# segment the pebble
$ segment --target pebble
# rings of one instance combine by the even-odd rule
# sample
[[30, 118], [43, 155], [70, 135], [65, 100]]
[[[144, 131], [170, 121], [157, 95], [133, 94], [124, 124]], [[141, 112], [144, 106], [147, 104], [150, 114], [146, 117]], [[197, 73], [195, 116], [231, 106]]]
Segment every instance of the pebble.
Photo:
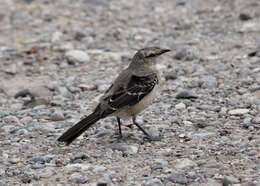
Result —
[[256, 124], [260, 124], [260, 117], [256, 117], [252, 119], [252, 123]]
[[65, 57], [66, 57], [69, 63], [70, 64], [74, 65], [78, 63], [84, 63], [89, 62], [90, 58], [88, 54], [82, 51], [78, 50], [71, 50], [65, 53]]
[[168, 180], [174, 183], [185, 184], [189, 183], [188, 182], [188, 181], [185, 174], [183, 173], [174, 173], [170, 174], [167, 178]]
[[92, 171], [96, 174], [104, 172], [107, 168], [103, 166], [99, 165], [97, 165], [93, 167]]
[[221, 110], [221, 106], [217, 106], [202, 104], [204, 105], [200, 105], [196, 108], [203, 110], [208, 111], [220, 112]]
[[89, 160], [89, 156], [87, 154], [79, 152], [80, 153], [75, 154], [71, 159], [71, 162], [74, 163], [80, 163], [87, 160], [88, 158]]
[[216, 88], [218, 84], [217, 81], [217, 79], [213, 76], [203, 76], [200, 78], [200, 82], [199, 83], [200, 87], [205, 88]]
[[30, 167], [33, 169], [41, 169], [46, 167], [46, 165], [42, 163], [38, 162], [34, 164]]
[[2, 126], [1, 128], [4, 132], [12, 134], [10, 133], [14, 133], [20, 129], [19, 127], [12, 125], [4, 125], [6, 126]]
[[102, 180], [103, 181], [98, 181], [96, 185], [97, 186], [108, 186], [108, 183], [107, 182]]
[[19, 121], [23, 124], [26, 125], [28, 123], [32, 122], [33, 120], [34, 119], [30, 116], [27, 116], [23, 118]]
[[28, 134], [28, 130], [24, 129], [20, 129], [16, 131], [16, 134], [19, 135], [24, 135]]
[[239, 18], [241, 21], [247, 21], [251, 19], [252, 19], [251, 15], [250, 15], [247, 13], [240, 13]]
[[137, 145], [128, 145], [120, 143], [115, 144], [111, 145], [111, 149], [113, 150], [117, 150], [122, 152], [126, 154], [131, 154], [129, 155], [136, 154], [138, 152], [139, 146]]
[[39, 174], [38, 172], [38, 176], [41, 178], [48, 178], [52, 176], [54, 172], [53, 170], [49, 168], [44, 168], [46, 169], [41, 170]]
[[144, 182], [144, 186], [163, 186], [163, 184], [161, 180], [157, 178], [153, 178], [149, 179]]
[[4, 123], [12, 125], [21, 126], [22, 126], [22, 125], [19, 119], [15, 116], [12, 116], [10, 115], [3, 118]]
[[182, 110], [186, 109], [186, 105], [185, 104], [181, 102], [181, 103], [176, 104], [175, 107], [176, 110]]
[[57, 110], [51, 114], [50, 119], [53, 121], [60, 121], [65, 120], [65, 119], [64, 115], [62, 111]]
[[69, 180], [74, 183], [78, 184], [82, 184], [87, 182], [87, 178], [81, 175], [80, 173], [76, 172], [71, 175]]
[[191, 61], [195, 59], [196, 59], [196, 57], [194, 53], [191, 49], [183, 48], [179, 49], [178, 49], [174, 57], [174, 58], [178, 60]]
[[165, 80], [167, 81], [170, 80], [174, 80], [178, 78], [176, 77], [178, 77], [176, 72], [172, 72], [168, 73], [165, 77]]
[[233, 110], [229, 110], [228, 114], [229, 113], [231, 115], [243, 115], [249, 113], [250, 110], [248, 109], [235, 109]]
[[186, 91], [182, 91], [180, 92], [176, 95], [176, 99], [196, 99], [199, 97], [197, 95], [190, 91], [184, 90]]
[[61, 32], [57, 31], [52, 34], [51, 42], [53, 43], [58, 41], [61, 40], [61, 39], [64, 34]]
[[245, 117], [247, 118], [244, 118], [243, 123], [243, 127], [245, 128], [249, 128], [250, 124], [251, 126], [251, 122], [252, 118], [249, 117]]
[[226, 186], [235, 184], [240, 183], [239, 179], [231, 175], [229, 176], [225, 176], [222, 180], [223, 186]]
[[175, 168], [179, 169], [183, 169], [193, 167], [197, 165], [194, 161], [193, 161], [189, 159], [185, 158], [183, 159], [178, 159], [175, 164]]
[[205, 133], [195, 133], [190, 136], [193, 138], [205, 138], [209, 137], [216, 136], [216, 133], [211, 132], [207, 132]]

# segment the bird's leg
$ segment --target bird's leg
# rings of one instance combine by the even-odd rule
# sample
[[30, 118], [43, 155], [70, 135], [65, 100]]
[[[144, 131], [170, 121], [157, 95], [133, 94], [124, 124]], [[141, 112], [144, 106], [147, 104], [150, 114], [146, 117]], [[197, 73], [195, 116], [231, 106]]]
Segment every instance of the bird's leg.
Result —
[[122, 135], [121, 124], [122, 124], [120, 119], [121, 118], [117, 117], [118, 128], [119, 134], [119, 138], [120, 138], [124, 137]]
[[136, 118], [134, 115], [132, 118], [133, 124], [137, 126], [148, 138], [152, 139], [152, 136], [148, 133], [137, 123]]
[[134, 117], [132, 117], [133, 124], [137, 126], [149, 139], [153, 141], [158, 141], [162, 139], [160, 137], [156, 137], [152, 136], [147, 132], [137, 123], [135, 115]]

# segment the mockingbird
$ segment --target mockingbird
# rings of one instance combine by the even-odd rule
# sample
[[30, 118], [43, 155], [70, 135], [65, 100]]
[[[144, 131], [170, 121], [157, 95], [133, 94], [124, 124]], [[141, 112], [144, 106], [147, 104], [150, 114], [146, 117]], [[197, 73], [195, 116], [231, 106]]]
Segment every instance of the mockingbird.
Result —
[[156, 68], [156, 64], [158, 56], [171, 50], [167, 49], [163, 49], [158, 47], [150, 47], [139, 50], [133, 57], [131, 62], [127, 68], [120, 73], [113, 83], [107, 90], [101, 98], [99, 103], [92, 114], [89, 115], [83, 119], [66, 131], [63, 135], [58, 138], [58, 141], [64, 142], [68, 145], [85, 131], [99, 120], [108, 116], [116, 116], [118, 124], [119, 133], [119, 137], [122, 137], [121, 124], [122, 124], [120, 118], [124, 119], [132, 117], [133, 124], [137, 126], [141, 131], [151, 139], [153, 138], [136, 122], [136, 115], [142, 111], [147, 107], [152, 104], [153, 100], [155, 97], [159, 87], [159, 74]]

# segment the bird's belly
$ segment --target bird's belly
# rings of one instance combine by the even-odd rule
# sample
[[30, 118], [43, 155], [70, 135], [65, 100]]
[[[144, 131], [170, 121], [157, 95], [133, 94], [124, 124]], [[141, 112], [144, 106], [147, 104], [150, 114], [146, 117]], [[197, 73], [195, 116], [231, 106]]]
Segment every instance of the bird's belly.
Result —
[[146, 108], [152, 104], [156, 97], [158, 90], [158, 85], [154, 87], [153, 91], [142, 99], [141, 101], [136, 104], [135, 105], [126, 107], [120, 111], [115, 114], [117, 116], [121, 118], [128, 118], [136, 115], [141, 112]]

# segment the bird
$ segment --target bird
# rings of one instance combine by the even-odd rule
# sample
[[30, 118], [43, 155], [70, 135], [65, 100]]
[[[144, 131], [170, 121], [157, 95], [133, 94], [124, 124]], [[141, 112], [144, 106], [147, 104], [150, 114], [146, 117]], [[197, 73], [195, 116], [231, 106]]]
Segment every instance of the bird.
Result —
[[141, 112], [146, 108], [152, 104], [157, 95], [160, 88], [160, 78], [159, 71], [156, 65], [159, 61], [159, 56], [172, 50], [158, 47], [147, 47], [141, 49], [136, 52], [131, 61], [126, 69], [122, 70], [114, 81], [101, 97], [98, 104], [94, 110], [90, 115], [86, 116], [76, 124], [70, 128], [57, 139], [59, 142], [63, 142], [67, 145], [69, 145], [78, 137], [85, 131], [95, 124], [99, 120], [109, 116], [115, 116], [117, 121], [118, 126], [119, 138], [123, 138], [121, 127], [122, 124], [121, 119], [127, 119], [132, 118], [132, 123], [145, 134], [149, 139], [153, 140], [153, 138], [148, 132], [144, 130], [136, 120], [137, 115]]

